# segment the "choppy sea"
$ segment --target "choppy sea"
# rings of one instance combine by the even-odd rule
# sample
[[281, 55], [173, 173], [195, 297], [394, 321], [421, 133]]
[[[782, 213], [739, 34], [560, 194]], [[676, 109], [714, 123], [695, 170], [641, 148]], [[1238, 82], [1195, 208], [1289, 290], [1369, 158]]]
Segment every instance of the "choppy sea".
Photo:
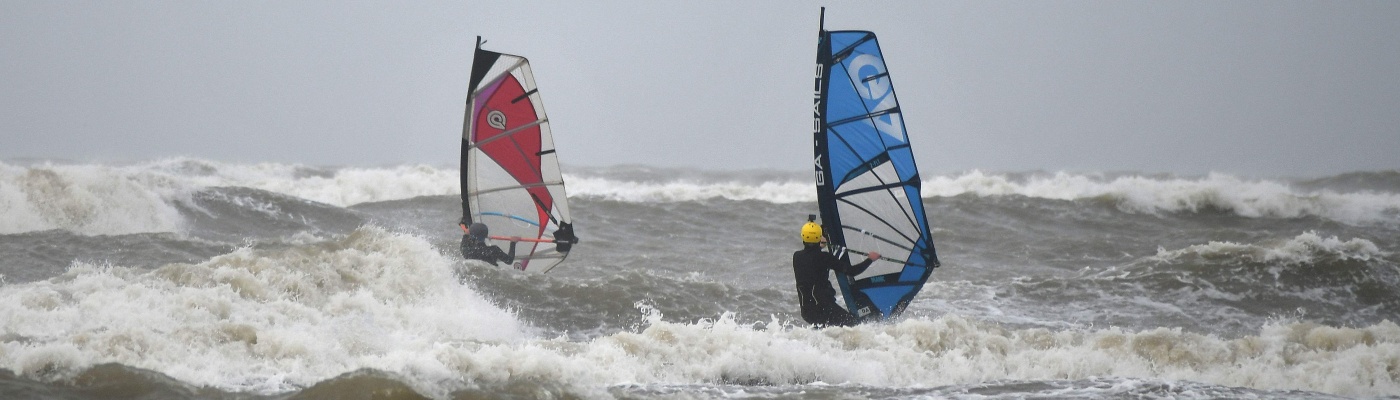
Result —
[[566, 168], [571, 211], [580, 242], [566, 262], [549, 274], [522, 272], [459, 259], [459, 182], [455, 166], [322, 167], [286, 164], [239, 164], [182, 158], [117, 164], [25, 160], [0, 162], [0, 397], [42, 399], [560, 398], [677, 399], [780, 398], [843, 399], [1400, 398], [1400, 171], [1365, 171], [1332, 176], [1285, 178], [1109, 172], [962, 172], [924, 176], [924, 197], [942, 266], [899, 320], [850, 328], [811, 329], [799, 319], [790, 263], [802, 221], [817, 209], [808, 171], [716, 171], [632, 166]]

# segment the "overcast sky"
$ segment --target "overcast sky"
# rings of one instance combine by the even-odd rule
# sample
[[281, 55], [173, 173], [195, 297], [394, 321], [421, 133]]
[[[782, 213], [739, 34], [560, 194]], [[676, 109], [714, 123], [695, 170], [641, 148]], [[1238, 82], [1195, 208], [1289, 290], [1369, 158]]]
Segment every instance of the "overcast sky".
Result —
[[564, 165], [638, 164], [719, 169], [753, 168], [804, 169], [810, 164], [810, 89], [820, 6], [825, 5], [827, 29], [873, 30], [880, 39], [921, 168], [929, 174], [959, 171], [1128, 171], [1313, 177], [1352, 171], [1400, 169], [1400, 1], [1224, 1], [1123, 2], [1115, 1], [880, 1], [876, 2], [720, 1], [59, 1], [0, 0], [0, 159], [47, 158], [79, 161], [135, 161], [182, 156], [228, 161], [377, 166], [407, 163], [456, 164], [473, 44], [479, 34], [488, 49], [530, 58]]

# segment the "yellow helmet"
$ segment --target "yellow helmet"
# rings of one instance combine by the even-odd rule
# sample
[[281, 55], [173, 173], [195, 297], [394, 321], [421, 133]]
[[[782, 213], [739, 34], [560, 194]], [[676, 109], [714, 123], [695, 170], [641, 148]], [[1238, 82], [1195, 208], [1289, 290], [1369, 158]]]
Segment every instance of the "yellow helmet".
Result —
[[823, 233], [821, 226], [810, 220], [804, 224], [801, 230], [801, 238], [804, 243], [819, 243]]

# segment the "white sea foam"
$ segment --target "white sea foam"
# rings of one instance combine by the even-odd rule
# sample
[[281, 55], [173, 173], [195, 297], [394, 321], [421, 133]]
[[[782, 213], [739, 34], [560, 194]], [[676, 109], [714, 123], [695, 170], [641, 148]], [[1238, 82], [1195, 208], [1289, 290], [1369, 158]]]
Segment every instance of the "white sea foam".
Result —
[[33, 380], [63, 379], [93, 365], [110, 362], [157, 371], [191, 385], [267, 394], [299, 389], [348, 372], [369, 368], [388, 371], [428, 396], [443, 397], [455, 390], [541, 382], [577, 393], [602, 393], [616, 385], [710, 385], [721, 382], [767, 382], [779, 385], [855, 384], [891, 388], [924, 388], [1005, 380], [1051, 381], [1116, 377], [1191, 381], [1268, 390], [1311, 390], [1349, 396], [1379, 396], [1400, 392], [1392, 367], [1400, 362], [1400, 328], [1390, 321], [1353, 329], [1279, 321], [1262, 327], [1257, 335], [1229, 339], [1165, 328], [1131, 331], [1118, 328], [1009, 329], [952, 314], [849, 328], [808, 329], [775, 319], [759, 324], [741, 324], [730, 314], [697, 323], [668, 322], [660, 312], [640, 305], [646, 323], [632, 330], [581, 341], [542, 337], [453, 276], [454, 263], [421, 238], [370, 227], [341, 238], [277, 250], [240, 249], [196, 264], [174, 264], [151, 270], [78, 263], [62, 276], [44, 281], [0, 286], [0, 366]]
[[437, 355], [473, 381], [482, 385], [523, 378], [582, 386], [616, 384], [666, 385], [756, 381], [778, 384], [857, 384], [884, 387], [930, 387], [1002, 380], [1075, 380], [1109, 376], [1193, 381], [1269, 390], [1306, 390], [1348, 395], [1394, 394], [1400, 387], [1388, 368], [1400, 359], [1400, 326], [1387, 322], [1364, 328], [1337, 328], [1295, 323], [1266, 326], [1260, 335], [1231, 340], [1161, 328], [1136, 333], [1119, 329], [1050, 331], [1045, 329], [1007, 330], [950, 315], [932, 319], [910, 319], [895, 324], [816, 330], [792, 327], [776, 322], [748, 327], [727, 318], [693, 324], [678, 324], [653, 320], [649, 327], [634, 333], [621, 333], [584, 343], [531, 342], [448, 349]]
[[448, 342], [509, 343], [531, 335], [513, 315], [495, 306], [453, 275], [454, 264], [435, 250], [425, 239], [364, 227], [342, 239], [283, 250], [240, 249], [198, 264], [174, 264], [151, 270], [75, 263], [65, 275], [45, 281], [0, 287], [0, 338], [0, 367], [37, 379], [62, 379], [98, 363], [114, 363], [155, 370], [196, 386], [208, 385], [232, 390], [271, 393], [302, 388], [348, 371], [369, 368], [408, 372], [424, 378], [448, 378], [452, 372], [422, 357]]

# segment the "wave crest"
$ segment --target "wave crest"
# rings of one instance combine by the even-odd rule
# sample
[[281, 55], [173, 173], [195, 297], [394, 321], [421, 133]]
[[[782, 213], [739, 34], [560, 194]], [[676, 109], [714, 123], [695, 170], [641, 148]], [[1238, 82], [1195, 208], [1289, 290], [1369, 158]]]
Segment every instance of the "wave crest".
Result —
[[1232, 260], [1239, 262], [1292, 265], [1352, 261], [1368, 261], [1389, 256], [1390, 253], [1383, 251], [1374, 243], [1366, 239], [1354, 238], [1344, 241], [1335, 236], [1325, 238], [1310, 230], [1286, 241], [1258, 244], [1243, 244], [1231, 242], [1211, 242], [1175, 250], [1158, 249], [1158, 253], [1152, 258], [1157, 261], [1168, 262], [1195, 260]]
[[[1301, 184], [1296, 187], [1288, 182], [1264, 180], [1251, 181], [1225, 174], [1216, 173], [1197, 178], [1184, 178], [1162, 175], [1151, 176], [1056, 173], [994, 174], [975, 170], [965, 173], [927, 178], [922, 183], [923, 198], [954, 197], [969, 195], [985, 197], [1015, 196], [1064, 201], [1106, 201], [1126, 213], [1197, 213], [1210, 212], [1229, 213], [1248, 218], [1287, 218], [1318, 217], [1350, 224], [1400, 223], [1400, 193], [1379, 191], [1340, 192], [1315, 184]], [[713, 199], [766, 201], [781, 204], [817, 201], [812, 182], [795, 178], [772, 177], [762, 182], [684, 177], [668, 180], [655, 177], [633, 180], [591, 174], [587, 176], [567, 175], [570, 195], [626, 202], [657, 202], [700, 201]]]
[[619, 181], [606, 178], [584, 177], [569, 177], [568, 184], [571, 195], [591, 197], [624, 202], [678, 202], [716, 199], [739, 200], [758, 200], [782, 204], [791, 203], [816, 201], [816, 193], [811, 184], [803, 182], [766, 182], [754, 184], [734, 181], [730, 182], [707, 183], [696, 181], [645, 182], [637, 181]]
[[243, 187], [264, 190], [341, 207], [360, 203], [459, 193], [457, 170], [420, 165], [407, 165], [384, 168], [319, 168], [293, 164], [229, 164], [197, 159], [178, 158], [126, 165], [73, 164], [45, 164], [22, 166], [0, 163], [0, 235], [55, 229], [95, 235], [161, 232], [182, 232], [186, 226], [179, 209], [194, 205], [190, 197], [202, 189], [216, 187]]
[[[180, 231], [184, 226], [177, 205], [188, 202], [190, 194], [210, 187], [242, 187], [263, 190], [340, 207], [364, 203], [461, 194], [457, 168], [407, 164], [387, 167], [315, 167], [296, 164], [231, 164], [197, 159], [177, 158], [127, 165], [76, 164], [70, 165], [47, 164], [24, 166], [0, 164], [0, 234], [59, 229], [88, 234], [114, 234]], [[1334, 178], [1293, 183], [1274, 180], [1247, 180], [1221, 173], [1187, 179], [1168, 175], [1123, 175], [1056, 173], [991, 174], [977, 170], [927, 178], [923, 182], [924, 198], [971, 196], [1022, 196], [1049, 200], [1108, 202], [1125, 213], [1186, 213], [1223, 212], [1250, 218], [1288, 218], [1317, 217], [1349, 224], [1400, 224], [1400, 190], [1377, 190], [1389, 187], [1392, 173], [1351, 174]], [[760, 201], [782, 204], [817, 201], [813, 184], [800, 173], [757, 171], [714, 173], [690, 170], [582, 169], [566, 176], [569, 195], [625, 202], [678, 202], [711, 200]]]
[[84, 234], [112, 234], [179, 231], [183, 221], [173, 203], [187, 196], [187, 192], [178, 184], [158, 176], [114, 168], [93, 166], [46, 166], [27, 168], [16, 167], [0, 163], [0, 234], [8, 234], [55, 229], [63, 229]]
[[987, 197], [1015, 195], [1065, 201], [1106, 199], [1114, 203], [1121, 211], [1135, 213], [1182, 212], [1194, 213], [1211, 211], [1226, 212], [1249, 218], [1293, 218], [1314, 216], [1352, 224], [1384, 222], [1400, 224], [1400, 194], [1374, 191], [1339, 192], [1328, 189], [1298, 189], [1284, 182], [1263, 180], [1249, 181], [1225, 174], [1213, 173], [1201, 178], [1186, 178], [1132, 175], [1114, 177], [1065, 173], [1016, 175], [988, 174], [975, 170], [958, 176], [942, 176], [925, 180], [923, 187], [925, 197], [952, 197], [967, 194]]

